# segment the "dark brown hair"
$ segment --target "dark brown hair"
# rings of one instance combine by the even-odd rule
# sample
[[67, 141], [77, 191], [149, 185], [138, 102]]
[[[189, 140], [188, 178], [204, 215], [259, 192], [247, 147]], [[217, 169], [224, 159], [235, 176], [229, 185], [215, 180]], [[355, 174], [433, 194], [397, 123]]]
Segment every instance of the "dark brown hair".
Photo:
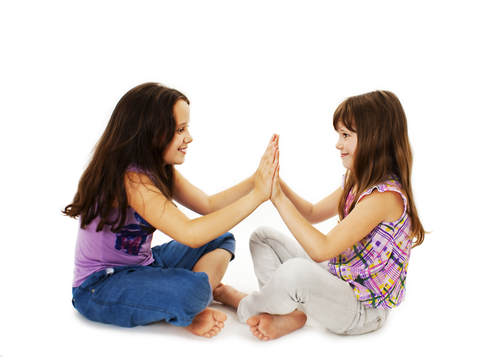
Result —
[[347, 197], [351, 189], [355, 188], [355, 195], [353, 203], [349, 209], [349, 213], [353, 210], [358, 199], [364, 191], [386, 180], [388, 175], [395, 174], [398, 178], [407, 199], [407, 210], [411, 223], [411, 232], [410, 237], [415, 238], [413, 245], [417, 246], [423, 243], [425, 232], [419, 218], [413, 196], [411, 182], [412, 160], [412, 152], [408, 136], [406, 115], [398, 98], [393, 93], [386, 91], [376, 91], [347, 98], [337, 108], [333, 117], [333, 125], [336, 131], [341, 123], [350, 131], [357, 133], [357, 143], [352, 172], [347, 170], [343, 193], [339, 203], [339, 219], [343, 219]]
[[[111, 225], [113, 233], [119, 231], [125, 223], [128, 203], [124, 182], [126, 170], [129, 165], [135, 165], [150, 174], [156, 186], [164, 196], [171, 200], [173, 196], [174, 184], [173, 180], [174, 166], [164, 163], [163, 156], [164, 151], [175, 135], [176, 127], [176, 121], [173, 112], [173, 106], [179, 100], [189, 101], [185, 95], [178, 91], [164, 86], [158, 83], [144, 83], [132, 89], [123, 96], [116, 106], [105, 130], [94, 149], [92, 157], [79, 182], [78, 189], [72, 202], [61, 212], [76, 219], [79, 215], [82, 229], [99, 216], [100, 220], [96, 230], [101, 231], [105, 225]], [[118, 207], [118, 215], [113, 218], [112, 211], [113, 207]]]

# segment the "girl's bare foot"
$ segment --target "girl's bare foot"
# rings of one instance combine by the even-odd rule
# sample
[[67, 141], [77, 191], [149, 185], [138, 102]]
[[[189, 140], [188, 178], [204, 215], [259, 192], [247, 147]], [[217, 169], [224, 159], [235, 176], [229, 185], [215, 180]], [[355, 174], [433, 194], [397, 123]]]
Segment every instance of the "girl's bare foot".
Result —
[[234, 287], [228, 285], [224, 285], [221, 283], [214, 289], [213, 296], [214, 300], [222, 303], [226, 305], [231, 306], [237, 309], [239, 304], [242, 299], [248, 295], [235, 289]]
[[197, 336], [201, 336], [209, 338], [218, 334], [224, 326], [224, 322], [227, 318], [226, 314], [220, 311], [211, 308], [207, 308], [199, 314], [195, 316], [195, 317], [190, 325], [184, 328]]
[[246, 322], [253, 334], [255, 336], [264, 341], [275, 339], [299, 329], [304, 326], [307, 320], [306, 314], [300, 311], [296, 310], [291, 313], [286, 315], [277, 315], [261, 314], [250, 317]]

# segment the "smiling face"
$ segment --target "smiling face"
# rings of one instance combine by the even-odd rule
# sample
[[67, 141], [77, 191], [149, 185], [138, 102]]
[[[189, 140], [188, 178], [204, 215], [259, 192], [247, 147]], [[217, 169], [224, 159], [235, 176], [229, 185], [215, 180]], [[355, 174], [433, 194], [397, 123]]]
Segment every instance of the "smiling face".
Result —
[[347, 170], [353, 170], [354, 162], [354, 158], [356, 150], [357, 142], [357, 136], [356, 132], [349, 131], [343, 124], [339, 123], [338, 130], [339, 138], [336, 144], [336, 148], [341, 151], [340, 152], [341, 157], [343, 165]]
[[165, 164], [177, 165], [184, 164], [187, 147], [193, 140], [188, 130], [190, 119], [190, 107], [184, 100], [180, 99], [174, 104], [173, 113], [176, 120], [176, 132], [172, 140], [163, 153], [163, 157]]

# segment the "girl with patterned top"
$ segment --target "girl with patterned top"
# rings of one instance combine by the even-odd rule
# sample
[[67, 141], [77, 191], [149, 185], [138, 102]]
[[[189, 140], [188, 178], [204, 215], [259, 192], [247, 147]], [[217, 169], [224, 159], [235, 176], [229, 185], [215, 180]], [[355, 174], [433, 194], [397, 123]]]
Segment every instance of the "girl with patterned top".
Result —
[[[340, 152], [342, 163], [347, 170], [340, 187], [318, 203], [312, 204], [295, 193], [279, 176], [279, 167], [274, 179], [271, 199], [293, 236], [294, 240], [269, 227], [259, 227], [251, 236], [250, 247], [260, 290], [249, 295], [226, 285], [220, 285], [214, 292], [214, 299], [236, 308], [240, 321], [248, 324], [254, 336], [262, 340], [275, 339], [302, 327], [309, 316], [336, 334], [355, 335], [374, 331], [384, 324], [391, 310], [404, 300], [407, 269], [412, 246], [419, 246], [424, 240], [425, 232], [419, 219], [413, 196], [411, 182], [412, 154], [408, 137], [406, 116], [399, 100], [392, 92], [376, 91], [345, 99], [334, 112], [333, 125], [339, 136], [336, 147]], [[312, 225], [338, 215], [340, 221], [328, 234], [323, 234]]]
[[[103, 134], [94, 150], [93, 156], [79, 183], [78, 190], [71, 204], [62, 213], [74, 218], [79, 217], [80, 223], [75, 252], [75, 264], [73, 286], [73, 305], [79, 312], [90, 320], [127, 327], [142, 325], [162, 320], [184, 328], [196, 335], [211, 337], [221, 331], [227, 318], [225, 313], [208, 307], [213, 300], [213, 287], [217, 287], [234, 255], [235, 241], [232, 233], [225, 233], [254, 211], [259, 205], [270, 198], [273, 178], [277, 167], [277, 136], [273, 135], [257, 169], [253, 175], [233, 187], [212, 196], [207, 195], [184, 178], [174, 167], [184, 162], [187, 148], [193, 139], [189, 133], [190, 113], [189, 99], [180, 92], [157, 83], [145, 83], [132, 89], [119, 101]], [[170, 242], [151, 248], [152, 235], [156, 228], [172, 238]], [[178, 209], [174, 201], [203, 216], [191, 220]]]

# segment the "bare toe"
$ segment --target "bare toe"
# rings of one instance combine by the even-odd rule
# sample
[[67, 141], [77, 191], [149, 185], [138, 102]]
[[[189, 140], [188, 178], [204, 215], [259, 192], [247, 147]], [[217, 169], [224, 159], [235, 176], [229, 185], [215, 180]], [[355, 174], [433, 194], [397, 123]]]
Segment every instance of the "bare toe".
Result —
[[252, 327], [251, 328], [251, 329], [258, 325], [260, 321], [260, 315], [255, 315], [246, 320], [246, 324]]
[[274, 315], [264, 314], [252, 316], [251, 318], [247, 319], [247, 324], [249, 325], [253, 335], [264, 341], [275, 339], [292, 332], [302, 327], [307, 322], [307, 316], [302, 312], [296, 310], [291, 313], [286, 315]]
[[209, 338], [218, 334], [224, 326], [223, 321], [227, 321], [227, 315], [220, 311], [209, 308], [207, 308], [199, 314], [195, 316], [192, 322], [189, 326], [185, 327], [185, 329], [196, 335], [205, 337]]

